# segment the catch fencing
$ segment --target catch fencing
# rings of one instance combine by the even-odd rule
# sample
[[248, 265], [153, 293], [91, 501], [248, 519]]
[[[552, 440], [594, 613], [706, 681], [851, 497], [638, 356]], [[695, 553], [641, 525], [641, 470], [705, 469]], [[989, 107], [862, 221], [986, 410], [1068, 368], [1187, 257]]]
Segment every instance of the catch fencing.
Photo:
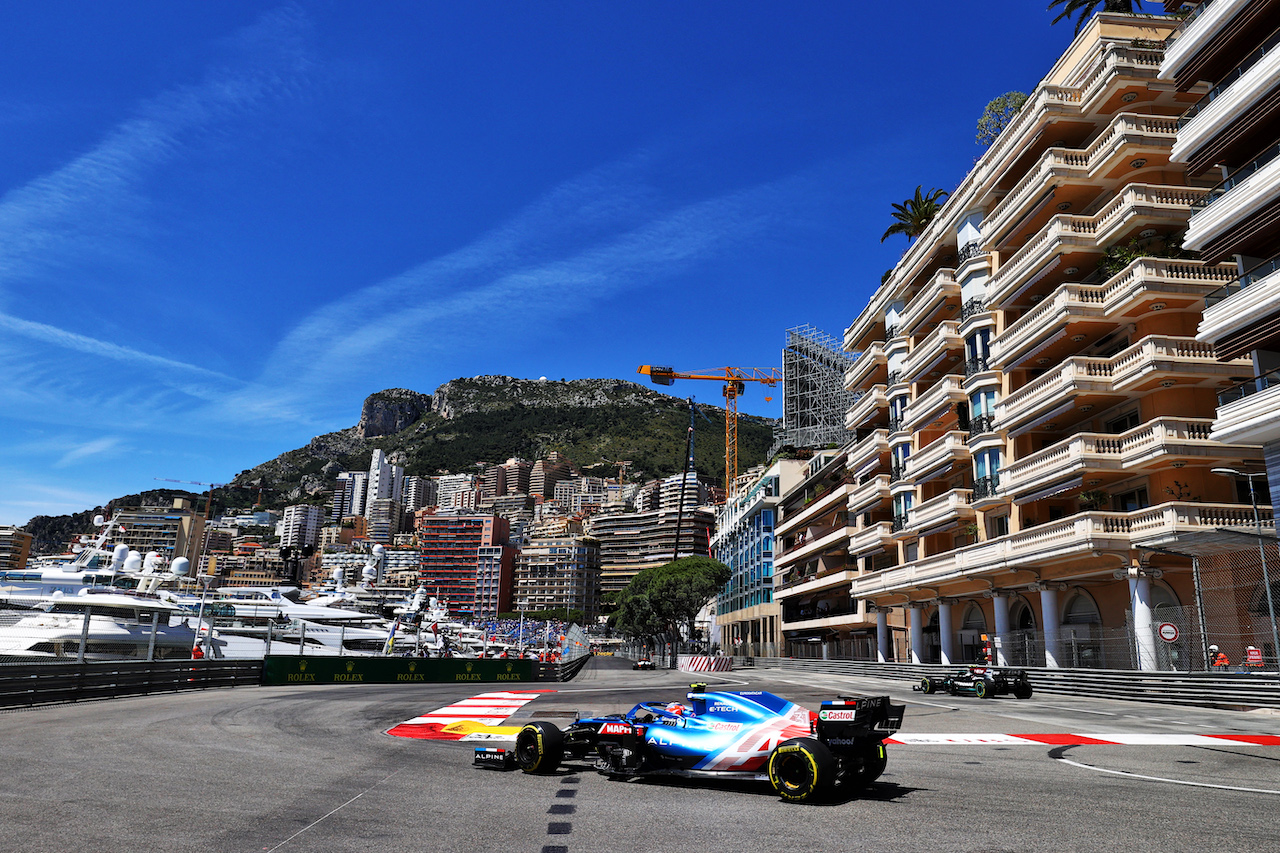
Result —
[[[1026, 668], [1033, 690], [1040, 693], [1098, 697], [1155, 703], [1230, 709], [1280, 708], [1280, 680], [1275, 673], [1216, 673], [1151, 672], [1050, 668]], [[734, 667], [751, 667], [878, 679], [914, 685], [924, 676], [945, 676], [956, 672], [958, 667], [931, 664], [879, 663], [848, 661], [779, 658], [736, 658]], [[937, 701], [946, 701], [945, 693]]]

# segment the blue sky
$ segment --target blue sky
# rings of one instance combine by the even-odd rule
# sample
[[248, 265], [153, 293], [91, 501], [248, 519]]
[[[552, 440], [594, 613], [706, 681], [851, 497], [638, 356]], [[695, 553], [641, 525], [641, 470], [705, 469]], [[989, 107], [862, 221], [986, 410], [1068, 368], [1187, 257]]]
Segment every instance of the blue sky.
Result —
[[[891, 210], [920, 184], [952, 189], [980, 153], [973, 134], [984, 104], [1006, 90], [1031, 90], [1071, 39], [1071, 26], [1027, 0], [873, 2], [300, 2], [10, 2], [3, 3], [9, 36], [0, 67], [0, 525], [91, 508], [114, 497], [162, 485], [156, 477], [217, 483], [326, 432], [354, 425], [366, 395], [391, 386], [430, 392], [450, 378], [478, 375], [635, 378], [640, 363], [672, 364], [678, 369], [778, 366], [786, 328], [807, 323], [838, 337], [907, 245], [901, 236], [879, 243]], [[750, 388], [741, 410], [776, 417], [781, 404]], [[716, 383], [682, 382], [669, 391], [721, 403]]]

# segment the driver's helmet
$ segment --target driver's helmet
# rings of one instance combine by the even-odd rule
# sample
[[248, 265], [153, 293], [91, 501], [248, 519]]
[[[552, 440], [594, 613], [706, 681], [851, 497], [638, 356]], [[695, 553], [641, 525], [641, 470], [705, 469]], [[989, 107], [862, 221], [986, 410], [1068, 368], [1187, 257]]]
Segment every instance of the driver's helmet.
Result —
[[665, 709], [667, 712], [677, 716], [684, 716], [689, 713], [689, 709], [684, 705], [678, 702], [674, 702], [667, 705]]

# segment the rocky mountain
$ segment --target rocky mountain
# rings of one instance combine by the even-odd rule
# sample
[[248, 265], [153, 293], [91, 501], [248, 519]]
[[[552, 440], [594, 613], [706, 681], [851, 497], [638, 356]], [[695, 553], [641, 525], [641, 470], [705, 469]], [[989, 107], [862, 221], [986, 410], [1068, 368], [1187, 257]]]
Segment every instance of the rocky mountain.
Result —
[[[388, 389], [368, 396], [356, 426], [314, 438], [307, 446], [290, 451], [236, 476], [231, 484], [240, 488], [218, 493], [219, 502], [242, 505], [254, 502], [262, 489], [263, 503], [273, 506], [325, 500], [339, 471], [367, 469], [373, 449], [380, 448], [409, 474], [424, 475], [468, 472], [515, 457], [533, 460], [557, 450], [585, 471], [598, 475], [615, 475], [618, 461], [630, 461], [628, 478], [640, 480], [677, 473], [683, 466], [689, 411], [687, 403], [631, 382], [610, 379], [524, 380], [499, 375], [450, 380], [430, 395], [406, 389]], [[707, 419], [696, 418], [695, 462], [699, 470], [714, 476], [723, 476], [724, 409], [698, 404]], [[739, 416], [739, 463], [742, 469], [761, 462], [772, 440], [772, 420], [751, 416]]]

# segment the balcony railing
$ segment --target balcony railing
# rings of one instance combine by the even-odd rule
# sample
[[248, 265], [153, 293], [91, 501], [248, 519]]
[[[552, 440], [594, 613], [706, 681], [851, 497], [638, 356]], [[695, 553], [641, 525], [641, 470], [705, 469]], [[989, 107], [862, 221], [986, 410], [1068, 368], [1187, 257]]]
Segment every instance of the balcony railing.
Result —
[[890, 470], [890, 482], [893, 483], [900, 481], [905, 477], [906, 469], [906, 463], [904, 462], [892, 464]]
[[966, 301], [961, 308], [960, 321], [962, 323], [975, 316], [986, 311], [986, 306], [984, 300], [979, 297], [975, 297]]
[[1254, 160], [1236, 170], [1202, 197], [1191, 204], [1191, 209], [1196, 212], [1202, 211], [1215, 202], [1246, 179], [1254, 174], [1277, 157], [1280, 153], [1280, 142], [1269, 147], [1264, 153]]
[[1254, 377], [1226, 388], [1217, 395], [1219, 408], [1226, 405], [1258, 392], [1280, 385], [1280, 370], [1275, 370]]
[[978, 357], [966, 360], [965, 367], [965, 374], [966, 378], [989, 370], [989, 359], [986, 357]]
[[1211, 307], [1243, 290], [1264, 278], [1280, 270], [1280, 254], [1269, 260], [1265, 261], [1249, 270], [1234, 281], [1212, 292], [1205, 297], [1205, 308]]
[[888, 423], [888, 433], [897, 432], [902, 430], [903, 426], [902, 416], [897, 416], [895, 417], [890, 417]]
[[991, 414], [983, 414], [971, 417], [968, 433], [970, 439], [980, 435], [996, 432], [995, 417]]
[[908, 516], [904, 515], [895, 515], [891, 523], [891, 531], [896, 533], [902, 530], [907, 526]]
[[975, 479], [973, 484], [972, 493], [973, 501], [995, 496], [999, 493], [999, 474]]
[[974, 258], [982, 254], [981, 241], [976, 240], [965, 243], [960, 249], [957, 256], [957, 266], [961, 265]]
[[1280, 30], [1276, 30], [1269, 39], [1251, 53], [1216, 85], [1178, 119], [1178, 128], [1181, 129], [1194, 118], [1202, 112], [1280, 43]]

